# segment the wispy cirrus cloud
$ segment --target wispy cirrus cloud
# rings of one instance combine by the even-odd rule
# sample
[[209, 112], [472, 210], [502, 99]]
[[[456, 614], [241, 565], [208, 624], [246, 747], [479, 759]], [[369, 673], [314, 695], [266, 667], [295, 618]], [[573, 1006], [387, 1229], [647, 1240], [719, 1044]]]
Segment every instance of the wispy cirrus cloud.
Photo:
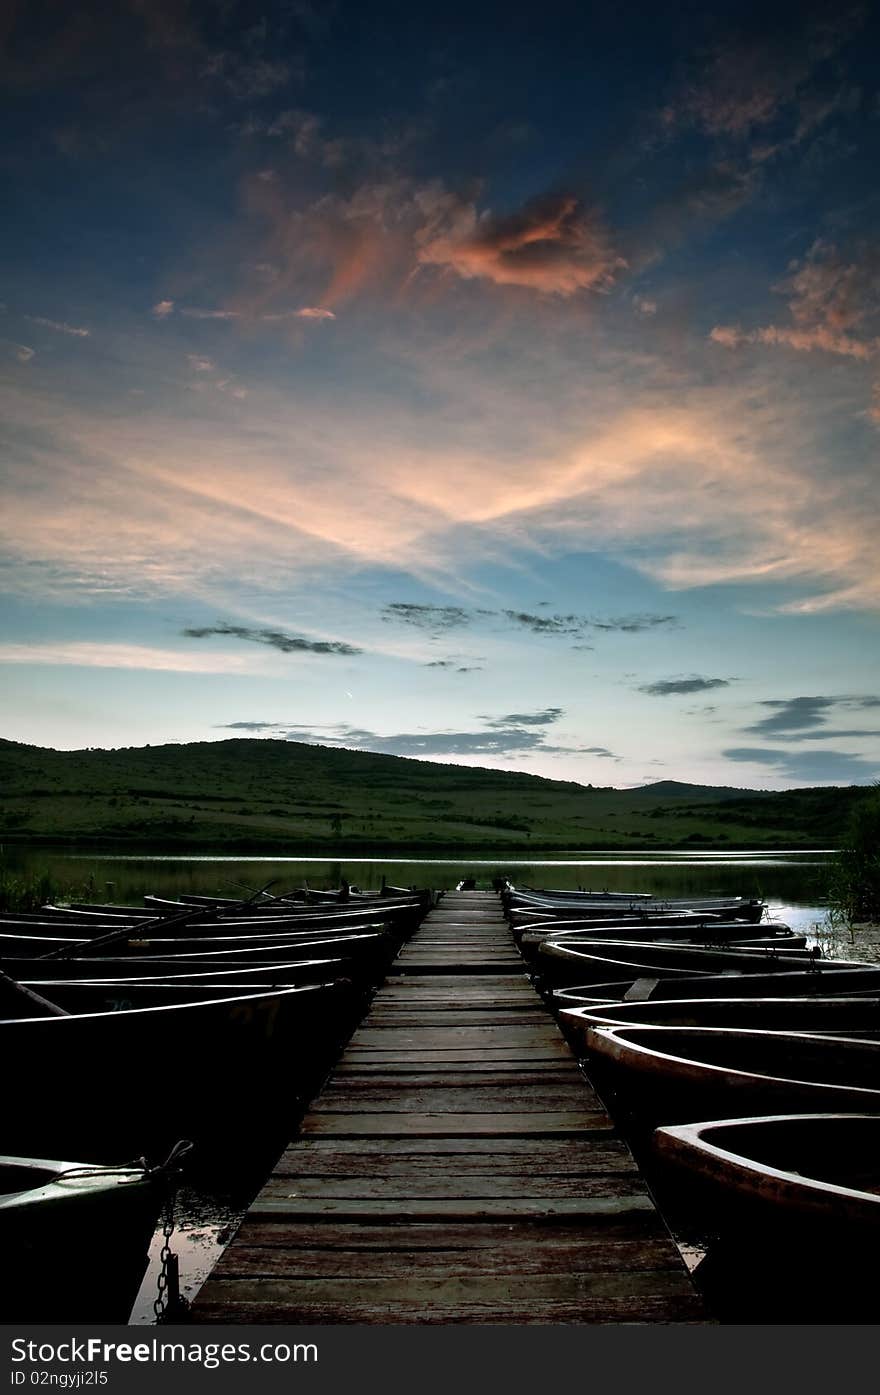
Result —
[[336, 315], [330, 310], [325, 310], [320, 306], [301, 306], [299, 310], [282, 310], [259, 316], [266, 324], [283, 319], [316, 319], [320, 321], [324, 319], [336, 319]]
[[651, 696], [657, 696], [688, 695], [729, 686], [733, 680], [729, 679], [695, 676], [658, 680], [639, 687], [638, 691]]
[[214, 626], [184, 628], [180, 633], [186, 637], [199, 639], [221, 636], [267, 645], [283, 653], [306, 653], [349, 656], [360, 654], [362, 650], [344, 641], [315, 639], [270, 628], [260, 628], [229, 624], [219, 624]]
[[800, 140], [835, 111], [845, 101], [839, 81], [831, 90], [816, 87], [816, 74], [857, 32], [865, 16], [862, 5], [842, 5], [833, 16], [825, 7], [807, 5], [795, 30], [770, 11], [747, 29], [733, 29], [693, 56], [690, 71], [661, 115], [667, 127], [696, 125], [712, 136], [746, 139], [784, 117], [788, 122], [787, 138]]
[[232, 309], [222, 308], [204, 308], [183, 306], [179, 308], [179, 313], [185, 318], [210, 321], [232, 321], [240, 318], [240, 312]]
[[92, 331], [88, 328], [73, 326], [63, 321], [58, 321], [44, 317], [27, 314], [24, 318], [34, 324], [71, 337], [84, 338], [90, 337]]
[[880, 274], [880, 255], [875, 247], [851, 258], [844, 257], [834, 244], [817, 239], [802, 259], [791, 262], [788, 277], [772, 289], [787, 297], [791, 321], [788, 325], [771, 324], [750, 329], [737, 325], [715, 325], [708, 335], [711, 341], [725, 348], [736, 349], [744, 345], [759, 345], [788, 348], [800, 352], [821, 352], [866, 362], [875, 359], [880, 349]]
[[217, 673], [246, 675], [253, 672], [253, 666], [242, 656], [225, 653], [209, 655], [130, 643], [103, 641], [50, 641], [41, 643], [0, 643], [0, 664], [30, 665], [122, 669], [134, 669], [189, 673]]

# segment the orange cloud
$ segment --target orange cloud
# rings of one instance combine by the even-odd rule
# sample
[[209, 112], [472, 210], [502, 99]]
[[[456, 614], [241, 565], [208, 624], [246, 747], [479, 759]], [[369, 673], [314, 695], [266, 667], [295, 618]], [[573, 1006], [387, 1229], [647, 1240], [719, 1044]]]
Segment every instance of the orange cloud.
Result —
[[512, 285], [561, 296], [569, 296], [580, 290], [606, 290], [627, 263], [612, 250], [607, 233], [596, 216], [571, 195], [547, 195], [530, 201], [518, 213], [500, 217], [488, 213], [478, 214], [474, 204], [447, 207], [448, 226], [438, 231], [430, 226], [417, 236], [419, 263], [448, 267], [464, 279], [484, 278], [498, 285]]

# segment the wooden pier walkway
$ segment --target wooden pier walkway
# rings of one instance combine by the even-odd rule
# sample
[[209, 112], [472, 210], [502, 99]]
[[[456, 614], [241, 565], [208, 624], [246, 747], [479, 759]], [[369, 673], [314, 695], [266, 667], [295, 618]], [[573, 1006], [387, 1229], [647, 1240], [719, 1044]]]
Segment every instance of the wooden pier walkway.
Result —
[[343, 1056], [192, 1307], [191, 1321], [233, 1323], [489, 1323], [701, 1322], [701, 1305], [635, 1164], [528, 979], [496, 897], [489, 892], [448, 893], [402, 952]]

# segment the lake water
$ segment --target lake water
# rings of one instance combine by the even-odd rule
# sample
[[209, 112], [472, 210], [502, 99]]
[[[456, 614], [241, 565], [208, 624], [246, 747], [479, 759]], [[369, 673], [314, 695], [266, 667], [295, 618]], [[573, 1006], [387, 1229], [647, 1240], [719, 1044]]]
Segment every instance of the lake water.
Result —
[[[464, 877], [475, 877], [478, 885], [490, 886], [494, 877], [506, 876], [515, 883], [539, 887], [646, 892], [670, 896], [753, 895], [767, 900], [768, 915], [804, 932], [830, 952], [880, 960], [880, 946], [868, 933], [851, 938], [828, 927], [826, 895], [830, 850], [752, 850], [741, 852], [692, 851], [547, 854], [535, 859], [505, 855], [473, 861], [460, 856], [441, 859], [378, 857], [357, 858], [243, 857], [190, 856], [173, 853], [147, 855], [9, 847], [3, 859], [9, 870], [33, 875], [48, 871], [58, 883], [89, 899], [139, 904], [147, 891], [172, 897], [186, 891], [241, 896], [271, 883], [276, 892], [307, 884], [318, 889], [337, 887], [341, 877], [366, 890], [388, 884], [449, 889]], [[180, 1192], [174, 1248], [179, 1258], [182, 1294], [191, 1297], [200, 1287], [285, 1142], [268, 1132], [265, 1138], [253, 1139], [248, 1169], [238, 1167]], [[161, 1237], [156, 1237], [153, 1260], [130, 1321], [151, 1323]]]
[[489, 886], [493, 877], [506, 876], [515, 883], [546, 887], [649, 891], [662, 895], [727, 895], [762, 896], [775, 906], [784, 904], [813, 911], [823, 919], [829, 851], [750, 850], [741, 852], [675, 851], [544, 853], [540, 858], [512, 857], [505, 853], [472, 861], [461, 855], [434, 859], [393, 857], [327, 858], [187, 855], [178, 853], [128, 854], [117, 851], [86, 852], [8, 845], [3, 851], [3, 861], [10, 871], [36, 875], [46, 871], [60, 883], [86, 889], [93, 898], [138, 904], [145, 892], [171, 896], [184, 892], [210, 892], [241, 896], [271, 882], [275, 891], [301, 886], [305, 880], [317, 889], [337, 886], [341, 876], [366, 890], [379, 888], [383, 879], [393, 885], [418, 885], [447, 890], [468, 875]]

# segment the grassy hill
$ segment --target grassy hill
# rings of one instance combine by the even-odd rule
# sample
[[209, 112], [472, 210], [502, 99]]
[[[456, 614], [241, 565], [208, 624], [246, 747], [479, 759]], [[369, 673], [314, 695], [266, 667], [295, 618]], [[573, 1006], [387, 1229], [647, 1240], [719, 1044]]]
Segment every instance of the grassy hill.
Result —
[[540, 850], [689, 847], [695, 845], [786, 847], [832, 846], [839, 837], [855, 804], [871, 794], [863, 787], [805, 789], [778, 793], [697, 786], [668, 781], [629, 791], [578, 785], [520, 773], [458, 766], [284, 741], [241, 739], [225, 741], [110, 750], [56, 751], [0, 740], [0, 841], [63, 843], [298, 853], [396, 849], [418, 851]]

